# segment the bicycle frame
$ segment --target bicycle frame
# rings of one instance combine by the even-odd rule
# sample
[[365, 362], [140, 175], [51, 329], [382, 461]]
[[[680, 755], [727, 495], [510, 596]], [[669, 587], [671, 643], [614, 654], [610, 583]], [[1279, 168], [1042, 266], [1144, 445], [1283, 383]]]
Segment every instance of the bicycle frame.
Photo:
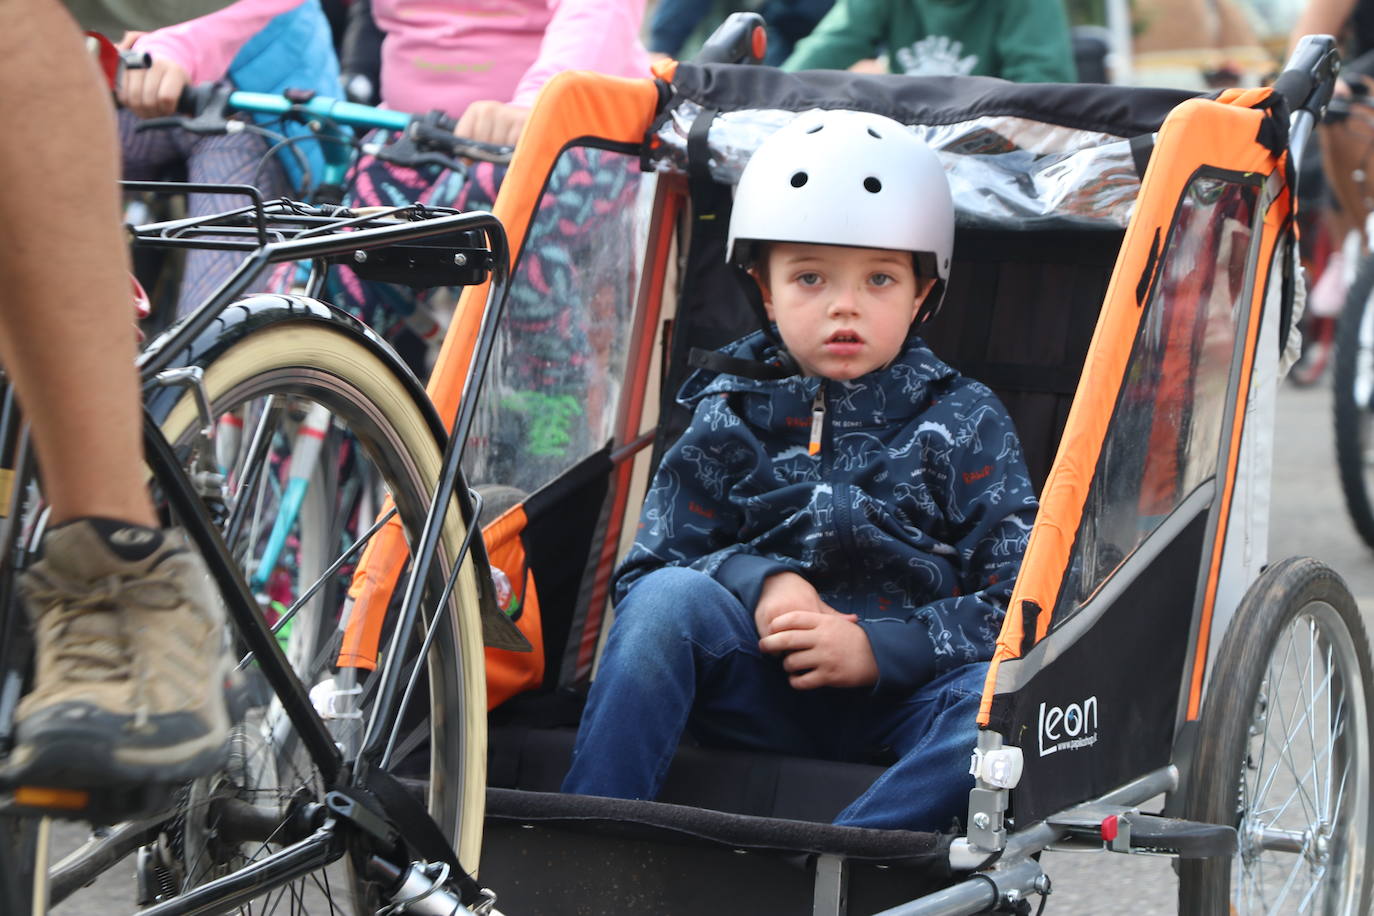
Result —
[[[227, 104], [231, 110], [245, 113], [339, 124], [355, 128], [404, 131], [413, 119], [409, 113], [378, 108], [323, 96], [315, 96], [303, 102], [294, 101], [281, 94], [234, 91], [228, 95]], [[320, 186], [342, 185], [352, 160], [350, 144], [325, 141], [320, 144], [325, 161], [325, 172], [318, 178]]]
[[[203, 98], [208, 94], [208, 104], [220, 103], [223, 110], [262, 117], [296, 120], [310, 125], [314, 138], [319, 142], [325, 170], [313, 184], [320, 188], [334, 188], [334, 197], [341, 193], [353, 160], [352, 153], [355, 144], [340, 127], [352, 128], [364, 131], [379, 130], [394, 132], [405, 138], [414, 139], [423, 132], [430, 132], [431, 137], [446, 133], [453, 125], [452, 120], [437, 112], [424, 116], [370, 106], [320, 95], [298, 96], [289, 91], [280, 94], [230, 90], [219, 84], [192, 90]], [[458, 142], [466, 153], [495, 162], [506, 162], [510, 159], [511, 148], [474, 141]], [[280, 141], [287, 144], [307, 139], [309, 134]], [[156, 119], [164, 124], [176, 124], [179, 118]], [[379, 148], [363, 147], [364, 151], [375, 153]], [[451, 167], [453, 160], [445, 160]]]
[[[161, 914], [195, 914], [257, 897], [343, 856], [344, 846], [337, 837], [339, 819], [354, 820], [350, 797], [336, 790], [365, 786], [372, 768], [386, 765], [387, 753], [410, 693], [405, 679], [419, 676], [389, 664], [382, 673], [375, 712], [368, 725], [358, 761], [345, 761], [270, 629], [195, 486], [152, 416], [145, 412], [144, 442], [153, 479], [201, 553], [222, 594], [234, 628], [263, 673], [327, 788], [325, 805], [309, 835], [245, 869], [203, 885], [145, 912]], [[253, 202], [259, 221], [250, 238], [216, 243], [248, 252], [246, 260], [200, 308], [167, 331], [139, 357], [139, 370], [145, 386], [163, 386], [162, 373], [269, 264], [327, 257], [469, 230], [483, 231], [490, 251], [492, 276], [481, 333], [482, 344], [473, 362], [467, 384], [480, 385], [504, 304], [509, 274], [509, 254], [504, 230], [496, 217], [481, 211], [322, 235], [318, 229], [359, 223], [307, 216], [297, 217], [308, 227], [298, 237], [269, 239], [261, 200]], [[460, 486], [463, 447], [472, 421], [475, 399], [465, 399], [444, 449], [438, 484], [417, 545], [395, 633], [398, 645], [408, 644], [420, 622], [420, 606], [450, 502], [457, 500], [469, 531], [454, 563], [454, 575], [473, 546], [477, 512], [465, 487]], [[0, 445], [5, 445], [0, 480], [9, 480], [8, 515], [1, 545], [11, 573], [21, 566], [25, 552], [19, 530], [25, 491], [32, 476], [31, 450], [12, 391], [7, 385], [0, 410]], [[0, 658], [6, 659], [6, 679], [0, 686], [0, 738], [8, 739], [13, 711], [21, 689], [27, 643], [12, 594], [11, 575], [0, 575]], [[128, 848], [136, 847], [141, 833], [134, 832]]]

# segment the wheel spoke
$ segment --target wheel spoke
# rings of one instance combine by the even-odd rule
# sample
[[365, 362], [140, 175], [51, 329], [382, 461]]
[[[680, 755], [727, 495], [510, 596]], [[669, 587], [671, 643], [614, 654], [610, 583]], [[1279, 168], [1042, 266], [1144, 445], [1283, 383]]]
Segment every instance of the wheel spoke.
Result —
[[[1307, 689], [1304, 717], [1307, 727], [1308, 748], [1314, 757], [1310, 770], [1313, 780], [1312, 792], [1313, 814], [1317, 818], [1324, 809], [1322, 803], [1319, 770], [1315, 756], [1317, 742], [1315, 729], [1316, 691], [1313, 674], [1316, 670], [1318, 642], [1315, 630], [1315, 622], [1308, 619], [1304, 628], [1307, 639], [1307, 661], [1306, 676], [1302, 683]], [[1329, 672], [1329, 659], [1327, 659], [1326, 671]]]
[[[232, 551], [239, 539], [247, 510], [262, 482], [260, 478], [267, 467], [266, 457], [281, 419], [282, 410], [276, 395], [267, 397], [259, 409], [260, 414], [247, 448], [242, 450], [235, 474], [231, 479], [237, 486], [229, 521], [226, 528], [226, 540]], [[251, 406], [243, 409], [246, 414], [252, 412]], [[234, 554], [242, 562], [242, 553]]]
[[1235, 913], [1347, 913], [1361, 885], [1369, 826], [1368, 750], [1369, 736], [1362, 670], [1355, 667], [1356, 650], [1341, 641], [1343, 623], [1329, 605], [1312, 605], [1288, 621], [1275, 640], [1258, 685], [1249, 721], [1248, 753], [1240, 765], [1237, 801], [1241, 810], [1242, 850], [1234, 866], [1233, 907]]

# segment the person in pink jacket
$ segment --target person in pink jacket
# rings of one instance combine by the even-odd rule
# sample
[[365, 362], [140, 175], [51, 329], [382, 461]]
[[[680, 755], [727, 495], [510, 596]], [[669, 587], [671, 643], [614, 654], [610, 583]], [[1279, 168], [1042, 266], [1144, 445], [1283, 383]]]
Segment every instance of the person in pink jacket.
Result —
[[456, 133], [475, 140], [513, 145], [540, 89], [551, 77], [565, 70], [592, 70], [618, 76], [646, 77], [649, 60], [638, 38], [644, 12], [645, 0], [479, 0], [459, 5], [431, 0], [372, 0], [373, 19], [385, 34], [381, 54], [382, 99], [389, 108], [417, 112], [439, 109], [460, 120]]
[[148, 55], [151, 63], [147, 70], [127, 70], [119, 94], [119, 101], [139, 117], [148, 118], [174, 114], [180, 92], [187, 86], [224, 78], [243, 46], [279, 15], [301, 5], [302, 0], [238, 0], [225, 8], [197, 19], [149, 32], [127, 32], [121, 44]]

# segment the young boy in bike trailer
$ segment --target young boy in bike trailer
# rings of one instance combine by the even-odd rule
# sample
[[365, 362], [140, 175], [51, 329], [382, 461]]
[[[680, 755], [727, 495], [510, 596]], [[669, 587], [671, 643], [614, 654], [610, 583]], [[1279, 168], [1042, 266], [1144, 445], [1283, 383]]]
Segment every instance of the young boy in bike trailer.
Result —
[[1037, 506], [1012, 421], [992, 391], [942, 363], [916, 334], [922, 320], [938, 306], [948, 277], [954, 220], [950, 189], [936, 156], [904, 126], [878, 115], [835, 110], [802, 115], [761, 144], [739, 180], [729, 232], [728, 258], [751, 269], [770, 326], [700, 360], [680, 399], [695, 410], [691, 425], [665, 455], [646, 497], [637, 538], [616, 576], [617, 613], [580, 728], [564, 792], [654, 799], [684, 729], [706, 744], [856, 761], [887, 755], [898, 759], [835, 823], [868, 827], [942, 830], [965, 809], [983, 680]]
[[[0, 274], [9, 286], [0, 301], [0, 356], [31, 421], [51, 514], [40, 558], [25, 571], [19, 585], [33, 622], [37, 658], [34, 688], [18, 705], [14, 746], [2, 772], [11, 785], [110, 790], [155, 782], [173, 784], [209, 772], [224, 761], [228, 728], [224, 691], [223, 607], [202, 561], [180, 533], [160, 530], [144, 479], [127, 254], [119, 229], [116, 141], [107, 90], [99, 86], [71, 19], [51, 0], [0, 0], [0, 34], [15, 38], [0, 56], [0, 82], [19, 122], [0, 148], [23, 153], [7, 158], [16, 186], [4, 203], [32, 235], [24, 243], [0, 246]], [[221, 6], [223, 2], [148, 0], [70, 3], [88, 28], [150, 28]], [[45, 187], [37, 174], [58, 162], [67, 170], [60, 187]], [[80, 251], [81, 270], [69, 268], [72, 251]], [[42, 188], [41, 199], [29, 196], [29, 188]]]

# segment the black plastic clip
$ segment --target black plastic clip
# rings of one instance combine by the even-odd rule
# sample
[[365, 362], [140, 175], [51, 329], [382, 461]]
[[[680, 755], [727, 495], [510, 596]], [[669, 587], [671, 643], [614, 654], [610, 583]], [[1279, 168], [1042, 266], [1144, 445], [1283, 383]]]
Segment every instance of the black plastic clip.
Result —
[[340, 790], [334, 790], [325, 795], [325, 806], [336, 815], [356, 825], [389, 848], [395, 845], [399, 838], [397, 831], [387, 820], [370, 809], [359, 800]]

